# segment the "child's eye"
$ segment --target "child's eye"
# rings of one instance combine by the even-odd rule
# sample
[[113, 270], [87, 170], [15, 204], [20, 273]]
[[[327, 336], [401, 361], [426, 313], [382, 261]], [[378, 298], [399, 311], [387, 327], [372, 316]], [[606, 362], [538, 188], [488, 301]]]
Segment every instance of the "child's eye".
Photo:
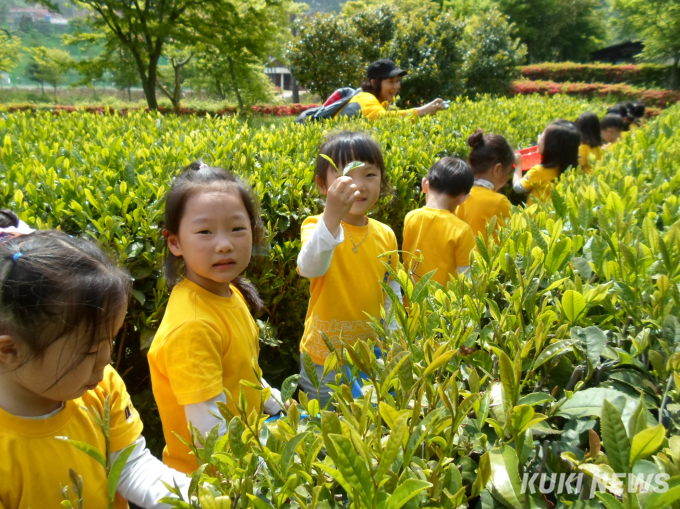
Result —
[[244, 227], [236, 227], [231, 231], [237, 232], [241, 231], [245, 231], [247, 229]]
[[208, 230], [202, 230], [196, 233], [200, 234], [208, 234], [212, 233]]

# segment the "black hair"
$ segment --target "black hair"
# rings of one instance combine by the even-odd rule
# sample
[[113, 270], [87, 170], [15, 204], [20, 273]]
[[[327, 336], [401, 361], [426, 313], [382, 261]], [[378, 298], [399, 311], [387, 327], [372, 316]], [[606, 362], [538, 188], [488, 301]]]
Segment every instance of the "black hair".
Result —
[[329, 134], [325, 137], [321, 146], [316, 160], [315, 175], [326, 184], [328, 172], [332, 167], [329, 161], [324, 158], [322, 154], [331, 158], [340, 171], [348, 164], [353, 161], [357, 161], [374, 165], [379, 169], [381, 178], [381, 194], [387, 194], [392, 191], [386, 175], [386, 169], [381, 149], [378, 143], [369, 135], [363, 132], [355, 131], [340, 131]]
[[621, 116], [623, 118], [628, 116], [628, 112], [626, 107], [621, 104], [617, 104], [617, 105], [612, 106], [607, 109], [607, 114], [613, 114]]
[[[382, 82], [387, 78], [379, 77], [372, 80], [366, 78], [364, 82], [362, 83], [361, 87], [364, 92], [370, 93], [377, 98], [379, 97], [382, 87]], [[376, 83], [375, 85], [373, 84], [374, 80]]]
[[472, 149], [468, 157], [468, 163], [474, 175], [480, 175], [485, 173], [497, 164], [501, 164], [503, 168], [508, 168], [512, 169], [515, 159], [513, 150], [507, 141], [503, 136], [496, 134], [484, 134], [483, 130], [477, 129], [475, 133], [468, 137], [467, 142]]
[[581, 143], [593, 147], [598, 147], [602, 145], [601, 128], [598, 116], [592, 112], [585, 112], [580, 115], [576, 121], [576, 126], [580, 134]]
[[557, 168], [561, 174], [570, 167], [576, 167], [578, 164], [578, 155], [581, 138], [577, 129], [574, 123], [569, 121], [560, 119], [552, 122], [547, 126], [543, 134], [543, 140], [544, 146], [542, 156], [542, 166], [546, 168]]
[[11, 227], [17, 227], [19, 223], [19, 219], [17, 215], [12, 211], [8, 209], [0, 209], [0, 228]]
[[638, 119], [642, 118], [646, 115], [645, 114], [646, 109], [644, 104], [640, 102], [637, 102], [633, 104], [634, 108], [633, 115]]
[[605, 130], [612, 127], [622, 131], [624, 128], [624, 123], [622, 118], [620, 115], [614, 114], [609, 113], [603, 117], [600, 123], [601, 130]]
[[[131, 280], [129, 274], [119, 267], [93, 242], [71, 237], [60, 231], [43, 230], [10, 239], [0, 245], [0, 335], [5, 334], [18, 338], [28, 346], [31, 358], [40, 358], [50, 345], [65, 335], [76, 334], [74, 340], [84, 343], [82, 351], [87, 352], [106, 338], [111, 342], [115, 333], [115, 321], [121, 311], [126, 308], [131, 290]], [[85, 359], [75, 359], [69, 370], [74, 368]]]
[[463, 160], [451, 157], [444, 157], [432, 165], [426, 177], [428, 181], [429, 188], [435, 191], [443, 193], [453, 197], [469, 193], [474, 183], [474, 177], [470, 166]]
[[[254, 195], [252, 189], [232, 173], [222, 168], [211, 167], [199, 161], [195, 161], [186, 167], [180, 175], [174, 180], [171, 188], [166, 197], [163, 226], [166, 233], [177, 234], [186, 204], [190, 196], [203, 190], [233, 190], [238, 194], [248, 214], [251, 226], [253, 243], [254, 248], [262, 247], [264, 230], [261, 219], [258, 200]], [[231, 283], [238, 289], [254, 312], [258, 312], [263, 309], [264, 304], [254, 284], [239, 274]], [[171, 289], [181, 280], [184, 267], [182, 260], [167, 249], [165, 261], [165, 274], [168, 285]]]

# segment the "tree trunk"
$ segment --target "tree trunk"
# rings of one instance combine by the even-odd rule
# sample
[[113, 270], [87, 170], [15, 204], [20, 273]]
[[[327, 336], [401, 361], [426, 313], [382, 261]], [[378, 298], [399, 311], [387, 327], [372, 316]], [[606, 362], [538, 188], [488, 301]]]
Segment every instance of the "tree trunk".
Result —
[[239, 110], [243, 113], [245, 112], [245, 107], [240, 93], [238, 87], [235, 71], [233, 58], [229, 57], [230, 71], [231, 76], [235, 95], [236, 95], [239, 106]]
[[216, 77], [215, 79], [218, 96], [221, 100], [225, 100], [226, 99], [226, 95], [222, 84], [220, 80]]
[[132, 102], [131, 93], [131, 87], [127, 87], [128, 97], [129, 102]]
[[181, 70], [182, 64], [178, 64], [177, 66], [174, 66], [174, 89], [172, 101], [173, 107], [176, 115], [180, 113], [181, 89]]
[[673, 59], [673, 63], [671, 68], [670, 87], [671, 90], [678, 90], [679, 83], [680, 79], [680, 70], [678, 66], [680, 62], [680, 54]]
[[291, 73], [291, 78], [292, 98], [292, 102], [298, 104], [300, 103], [300, 100], [299, 85], [297, 81], [293, 75]]

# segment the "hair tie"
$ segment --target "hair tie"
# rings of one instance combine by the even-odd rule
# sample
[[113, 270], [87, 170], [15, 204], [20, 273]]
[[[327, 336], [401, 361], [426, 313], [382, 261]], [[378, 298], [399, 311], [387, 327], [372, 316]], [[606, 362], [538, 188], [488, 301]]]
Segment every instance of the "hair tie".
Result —
[[15, 263], [22, 255], [23, 257], [23, 253], [19, 252], [17, 252], [12, 255], [12, 258]]

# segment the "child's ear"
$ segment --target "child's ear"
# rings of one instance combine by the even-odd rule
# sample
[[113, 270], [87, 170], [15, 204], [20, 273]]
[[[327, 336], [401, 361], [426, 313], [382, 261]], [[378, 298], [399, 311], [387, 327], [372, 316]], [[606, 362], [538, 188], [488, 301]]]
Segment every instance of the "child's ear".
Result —
[[182, 255], [182, 250], [179, 241], [178, 235], [168, 232], [166, 238], [167, 244], [169, 249], [173, 255], [178, 257]]
[[0, 335], [0, 365], [4, 368], [13, 369], [18, 368], [21, 362], [19, 350], [19, 347], [16, 341], [12, 336], [6, 335]]
[[327, 193], [327, 189], [325, 181], [320, 176], [316, 175], [315, 178], [315, 182], [319, 190], [322, 195], [326, 195]]
[[429, 191], [429, 182], [427, 178], [423, 178], [421, 184], [422, 190], [425, 194], [426, 193]]

